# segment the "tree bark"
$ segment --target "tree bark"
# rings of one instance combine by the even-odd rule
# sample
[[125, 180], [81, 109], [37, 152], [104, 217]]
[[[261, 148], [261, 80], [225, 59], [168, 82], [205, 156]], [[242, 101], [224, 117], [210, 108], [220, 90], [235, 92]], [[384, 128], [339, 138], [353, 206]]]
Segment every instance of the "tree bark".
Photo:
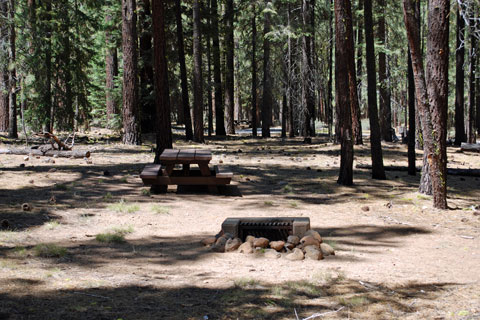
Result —
[[154, 0], [152, 3], [152, 20], [154, 47], [154, 76], [155, 94], [156, 116], [156, 142], [157, 146], [156, 151], [155, 163], [159, 163], [159, 157], [165, 148], [172, 148], [171, 112], [170, 107], [170, 103], [168, 77], [168, 72], [166, 54], [165, 21], [165, 0]]
[[[469, 82], [468, 105], [468, 116], [467, 139], [468, 143], [476, 143], [475, 120], [475, 83], [476, 81], [475, 76], [477, 48], [476, 47], [476, 38], [473, 32], [471, 30], [470, 35], [470, 39], [469, 62]], [[475, 29], [472, 26], [471, 29]]]
[[9, 115], [8, 138], [18, 138], [17, 127], [17, 101], [16, 94], [17, 84], [16, 61], [16, 43], [15, 16], [15, 0], [10, 0], [9, 17], [11, 25], [10, 26], [10, 33], [9, 37], [10, 43], [10, 65], [13, 66], [9, 73]]
[[136, 24], [137, 19], [136, 12], [136, 4], [135, 0], [122, 0], [122, 40], [124, 67], [123, 76], [123, 130], [124, 128], [123, 143], [126, 144], [137, 145], [141, 144], [141, 138], [138, 114], [139, 99], [138, 84], [137, 37]]
[[53, 132], [52, 96], [51, 88], [52, 66], [51, 37], [52, 31], [50, 25], [51, 21], [51, 17], [52, 5], [51, 0], [45, 0], [46, 6], [46, 12], [44, 18], [46, 24], [45, 33], [46, 40], [45, 59], [45, 64], [46, 70], [42, 102], [44, 115], [43, 122], [43, 128], [45, 132]]
[[[262, 107], [261, 111], [262, 123], [262, 138], [270, 137], [270, 127], [272, 119], [272, 106], [273, 102], [272, 91], [272, 80], [270, 66], [271, 63], [270, 58], [270, 41], [267, 36], [270, 31], [271, 27], [270, 14], [268, 11], [265, 11], [264, 16], [263, 47], [264, 51], [263, 66], [263, 88]], [[270, 5], [271, 1], [269, 0], [264, 0], [267, 7]]]
[[460, 13], [459, 9], [457, 9], [457, 18], [456, 41], [456, 77], [455, 81], [456, 85], [455, 114], [455, 139], [454, 144], [458, 146], [463, 142], [466, 142], [465, 126], [464, 119], [464, 81], [465, 81], [463, 65], [464, 65], [465, 49], [464, 41], [465, 23], [463, 18]]
[[377, 102], [376, 77], [375, 54], [373, 31], [372, 4], [372, 0], [364, 0], [364, 25], [365, 29], [366, 51], [367, 83], [368, 109], [370, 128], [370, 136], [372, 167], [372, 179], [386, 179], [383, 161], [383, 157], [381, 143], [380, 126], [379, 126]]
[[433, 199], [434, 208], [447, 209], [446, 190], [446, 123], [448, 92], [448, 60], [449, 0], [429, 0], [430, 8], [436, 8], [429, 11], [427, 42], [427, 79], [425, 73], [420, 45], [420, 34], [418, 24], [419, 17], [415, 15], [415, 1], [409, 0], [403, 0], [404, 17], [411, 53], [412, 63], [415, 79], [416, 98], [422, 125], [425, 160], [429, 166], [429, 175], [432, 183]]
[[213, 107], [212, 84], [212, 63], [211, 59], [212, 55], [211, 51], [211, 5], [210, 0], [207, 0], [207, 10], [205, 11], [208, 16], [207, 21], [206, 39], [206, 43], [207, 71], [207, 93], [208, 115], [208, 136], [211, 137], [213, 133]]
[[304, 116], [303, 135], [310, 137], [315, 136], [315, 129], [314, 125], [315, 113], [315, 94], [313, 74], [313, 57], [312, 36], [314, 31], [312, 27], [313, 15], [312, 11], [313, 7], [311, 0], [302, 0], [302, 18], [304, 35], [302, 38], [302, 92], [302, 103], [304, 106]]
[[212, 24], [213, 40], [212, 38], [213, 54], [214, 76], [215, 98], [215, 124], [216, 130], [215, 132], [217, 136], [222, 136], [226, 135], [225, 125], [224, 120], [224, 108], [222, 96], [221, 66], [220, 59], [219, 31], [218, 20], [218, 11], [217, 0], [211, 0]]
[[194, 82], [193, 80], [194, 106], [194, 142], [204, 143], [203, 111], [203, 88], [202, 65], [201, 27], [200, 8], [199, 0], [194, 0], [193, 7], [193, 51], [194, 67], [193, 74]]
[[408, 121], [409, 125], [408, 130], [408, 174], [414, 176], [416, 175], [416, 156], [415, 143], [416, 121], [415, 116], [416, 112], [415, 107], [415, 86], [413, 70], [410, 50], [408, 50], [408, 70], [407, 74], [408, 80]]
[[140, 30], [139, 38], [140, 68], [140, 92], [141, 114], [141, 126], [142, 133], [150, 133], [155, 131], [154, 125], [156, 117], [156, 111], [155, 100], [153, 99], [154, 91], [153, 57], [152, 50], [152, 26], [150, 22], [152, 19], [150, 0], [141, 0], [139, 4], [139, 23], [138, 23]]
[[105, 20], [107, 27], [105, 33], [105, 38], [107, 51], [106, 56], [106, 107], [107, 121], [110, 126], [110, 122], [115, 114], [118, 114], [118, 107], [117, 102], [114, 95], [115, 85], [115, 79], [118, 75], [118, 67], [117, 46], [113, 38], [112, 33], [113, 29], [110, 25], [112, 22], [112, 17], [110, 14], [106, 14]]
[[8, 0], [0, 0], [0, 44], [2, 44], [6, 47], [0, 49], [0, 132], [7, 132], [9, 125], [9, 73], [7, 67], [8, 63], [7, 62], [9, 58], [8, 55], [8, 50], [6, 50], [7, 45], [9, 36], [8, 33], [8, 25], [7, 21], [8, 13]]
[[192, 123], [189, 100], [187, 75], [185, 59], [184, 38], [183, 31], [183, 27], [181, 13], [181, 0], [175, 0], [175, 6], [176, 20], [177, 32], [178, 54], [179, 61], [181, 82], [182, 98], [182, 109], [184, 121], [186, 136], [187, 141], [193, 139], [193, 134]]
[[353, 144], [352, 119], [351, 114], [352, 106], [350, 90], [351, 81], [350, 72], [350, 67], [354, 62], [353, 32], [351, 6], [350, 0], [335, 0], [336, 58], [336, 99], [337, 113], [339, 117], [339, 138], [341, 145], [341, 160], [339, 177], [337, 183], [344, 185], [353, 185]]
[[328, 57], [329, 61], [328, 63], [329, 69], [329, 73], [327, 87], [327, 111], [326, 109], [327, 116], [328, 134], [331, 139], [333, 132], [333, 95], [332, 91], [333, 83], [333, 51], [335, 44], [333, 40], [334, 35], [333, 32], [333, 25], [334, 27], [333, 18], [334, 14], [330, 12], [333, 5], [333, 0], [330, 0], [329, 26], [329, 32], [330, 38], [332, 42], [329, 47], [329, 53]]
[[391, 109], [389, 95], [386, 54], [384, 50], [386, 46], [386, 34], [385, 11], [386, 6], [385, 4], [385, 0], [378, 0], [378, 4], [380, 12], [378, 22], [378, 33], [379, 41], [383, 48], [379, 53], [379, 69], [378, 67], [380, 87], [379, 89], [380, 95], [380, 118], [379, 116], [381, 133], [383, 141], [392, 142], [391, 121]]
[[233, 0], [226, 0], [225, 19], [225, 48], [226, 52], [225, 87], [225, 117], [227, 134], [235, 134], [234, 119], [234, 26], [233, 28], [234, 15]]
[[252, 7], [253, 14], [252, 21], [252, 41], [251, 64], [251, 75], [252, 79], [251, 94], [251, 110], [252, 136], [257, 138], [257, 63], [256, 59], [257, 37], [257, 27], [256, 22], [257, 14], [256, 9], [255, 2], [253, 2]]

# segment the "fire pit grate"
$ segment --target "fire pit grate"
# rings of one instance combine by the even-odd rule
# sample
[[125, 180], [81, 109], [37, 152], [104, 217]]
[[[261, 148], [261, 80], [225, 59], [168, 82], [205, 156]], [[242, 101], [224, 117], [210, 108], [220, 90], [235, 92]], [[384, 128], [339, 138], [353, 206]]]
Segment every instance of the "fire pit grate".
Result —
[[281, 240], [286, 240], [290, 234], [300, 236], [310, 229], [310, 219], [302, 217], [287, 217], [283, 218], [273, 217], [267, 217], [265, 218], [227, 218], [222, 225], [222, 231], [225, 233], [229, 233], [236, 237], [237, 237], [244, 241], [248, 235], [256, 237], [264, 237], [272, 241]]

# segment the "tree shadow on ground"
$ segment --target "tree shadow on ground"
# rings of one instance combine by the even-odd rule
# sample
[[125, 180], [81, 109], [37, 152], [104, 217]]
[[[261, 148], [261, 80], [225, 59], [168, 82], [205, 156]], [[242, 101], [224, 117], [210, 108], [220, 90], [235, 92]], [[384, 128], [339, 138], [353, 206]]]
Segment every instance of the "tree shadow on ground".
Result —
[[[176, 319], [286, 319], [305, 318], [314, 314], [330, 312], [329, 318], [343, 319], [359, 316], [372, 319], [400, 318], [426, 311], [425, 307], [447, 291], [459, 285], [452, 283], [413, 283], [395, 286], [386, 286], [376, 283], [362, 283], [336, 275], [325, 274], [325, 278], [314, 281], [294, 281], [277, 284], [269, 284], [247, 279], [240, 279], [231, 287], [201, 287], [192, 285], [181, 287], [157, 283], [153, 278], [150, 285], [127, 285], [115, 287], [79, 288], [52, 290], [38, 290], [45, 283], [24, 278], [9, 279], [0, 285], [10, 289], [0, 293], [0, 319]], [[34, 296], [29, 292], [37, 292]]]

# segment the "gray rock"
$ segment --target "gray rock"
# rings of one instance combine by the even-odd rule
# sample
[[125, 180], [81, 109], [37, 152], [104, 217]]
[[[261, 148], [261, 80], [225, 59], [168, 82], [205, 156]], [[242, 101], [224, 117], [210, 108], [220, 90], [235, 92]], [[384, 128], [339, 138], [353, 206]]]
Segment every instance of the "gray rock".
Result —
[[287, 242], [284, 247], [287, 251], [293, 250], [295, 247], [295, 245], [291, 243], [289, 243]]
[[287, 238], [287, 242], [292, 244], [295, 245], [299, 244], [300, 242], [300, 238], [297, 236], [292, 235]]
[[214, 244], [217, 240], [217, 238], [215, 237], [208, 237], [210, 238], [206, 238], [201, 241], [201, 243], [205, 246], [209, 246]]
[[321, 249], [315, 246], [307, 246], [304, 248], [305, 252], [305, 258], [308, 259], [315, 260], [319, 260], [323, 259], [323, 255]]
[[320, 243], [322, 242], [322, 238], [320, 234], [316, 231], [311, 229], [307, 231], [304, 235], [305, 236], [311, 236], [315, 239]]
[[271, 259], [277, 259], [281, 257], [281, 254], [275, 250], [273, 249], [266, 249], [265, 252], [265, 257]]
[[318, 247], [320, 246], [320, 242], [312, 236], [310, 235], [306, 235], [308, 236], [304, 236], [300, 241], [301, 245], [304, 247], [312, 245], [314, 245]]
[[255, 242], [255, 237], [250, 235], [248, 235], [245, 240], [245, 242], [251, 242], [253, 245], [254, 240]]
[[242, 242], [239, 238], [235, 238], [233, 239], [228, 239], [225, 245], [225, 252], [232, 252], [238, 249], [242, 243]]
[[290, 260], [291, 261], [297, 261], [302, 260], [304, 259], [304, 255], [303, 251], [297, 248], [296, 248], [292, 251], [293, 252], [286, 255], [286, 259]]
[[248, 254], [252, 254], [254, 252], [254, 248], [252, 243], [250, 242], [244, 242], [243, 245], [242, 243], [238, 249], [238, 252], [241, 253]]
[[228, 239], [223, 236], [219, 238], [218, 238], [215, 243], [211, 248], [212, 251], [217, 252], [225, 252], [225, 247], [227, 240]]
[[335, 252], [333, 248], [329, 245], [325, 243], [322, 243], [320, 246], [320, 248], [324, 256], [335, 255]]

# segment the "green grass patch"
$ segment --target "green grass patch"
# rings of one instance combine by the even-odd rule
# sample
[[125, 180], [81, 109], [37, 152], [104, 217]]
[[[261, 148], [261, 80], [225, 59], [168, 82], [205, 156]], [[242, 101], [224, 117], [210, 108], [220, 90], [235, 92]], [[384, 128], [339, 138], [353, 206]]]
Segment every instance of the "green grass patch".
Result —
[[39, 257], [48, 258], [60, 258], [66, 255], [67, 253], [67, 249], [63, 247], [58, 246], [54, 244], [38, 244], [33, 248], [33, 252], [35, 256]]
[[267, 206], [273, 206], [274, 205], [273, 201], [264, 201], [264, 205]]
[[425, 195], [419, 194], [418, 196], [417, 194], [417, 199], [422, 200], [429, 200], [432, 198], [430, 197]]
[[56, 229], [61, 224], [57, 221], [51, 221], [47, 223], [44, 225], [48, 228], [46, 229], [52, 230]]
[[116, 212], [123, 213], [134, 213], [140, 210], [140, 208], [138, 204], [130, 204], [126, 202], [122, 199], [117, 203], [112, 204], [108, 206], [108, 210], [109, 209]]
[[234, 283], [235, 287], [244, 289], [247, 288], [252, 287], [258, 284], [258, 281], [250, 278], [241, 278], [234, 280]]
[[345, 306], [354, 308], [352, 307], [355, 307], [362, 306], [368, 304], [368, 298], [364, 296], [354, 296], [349, 298], [341, 297], [339, 299], [339, 304]]
[[126, 241], [123, 234], [115, 233], [102, 233], [96, 235], [96, 239], [98, 242], [107, 243], [125, 243]]
[[170, 212], [170, 208], [168, 207], [163, 206], [159, 205], [153, 205], [151, 209], [155, 214], [169, 214]]
[[290, 281], [286, 283], [287, 287], [296, 294], [299, 294], [313, 296], [322, 296], [323, 294], [321, 287], [311, 282], [307, 281]]
[[141, 192], [143, 196], [145, 196], [150, 197], [151, 195], [150, 190], [148, 189], [142, 189]]
[[299, 205], [298, 204], [296, 201], [292, 201], [289, 203], [290, 207], [294, 208], [298, 208]]
[[103, 197], [103, 199], [109, 201], [113, 199], [113, 195], [109, 192], [107, 192]]
[[293, 187], [287, 184], [288, 185], [285, 185], [282, 189], [283, 192], [286, 193], [292, 193], [294, 189], [293, 188]]
[[21, 246], [18, 246], [14, 248], [13, 251], [15, 257], [23, 258], [27, 256], [28, 254], [28, 253], [25, 247]]
[[55, 184], [54, 186], [56, 190], [63, 191], [68, 191], [70, 189], [68, 185], [64, 184], [60, 184], [62, 183], [58, 184]]
[[134, 228], [131, 226], [127, 226], [129, 227], [119, 227], [113, 228], [113, 231], [118, 234], [124, 235], [129, 234], [134, 232]]

